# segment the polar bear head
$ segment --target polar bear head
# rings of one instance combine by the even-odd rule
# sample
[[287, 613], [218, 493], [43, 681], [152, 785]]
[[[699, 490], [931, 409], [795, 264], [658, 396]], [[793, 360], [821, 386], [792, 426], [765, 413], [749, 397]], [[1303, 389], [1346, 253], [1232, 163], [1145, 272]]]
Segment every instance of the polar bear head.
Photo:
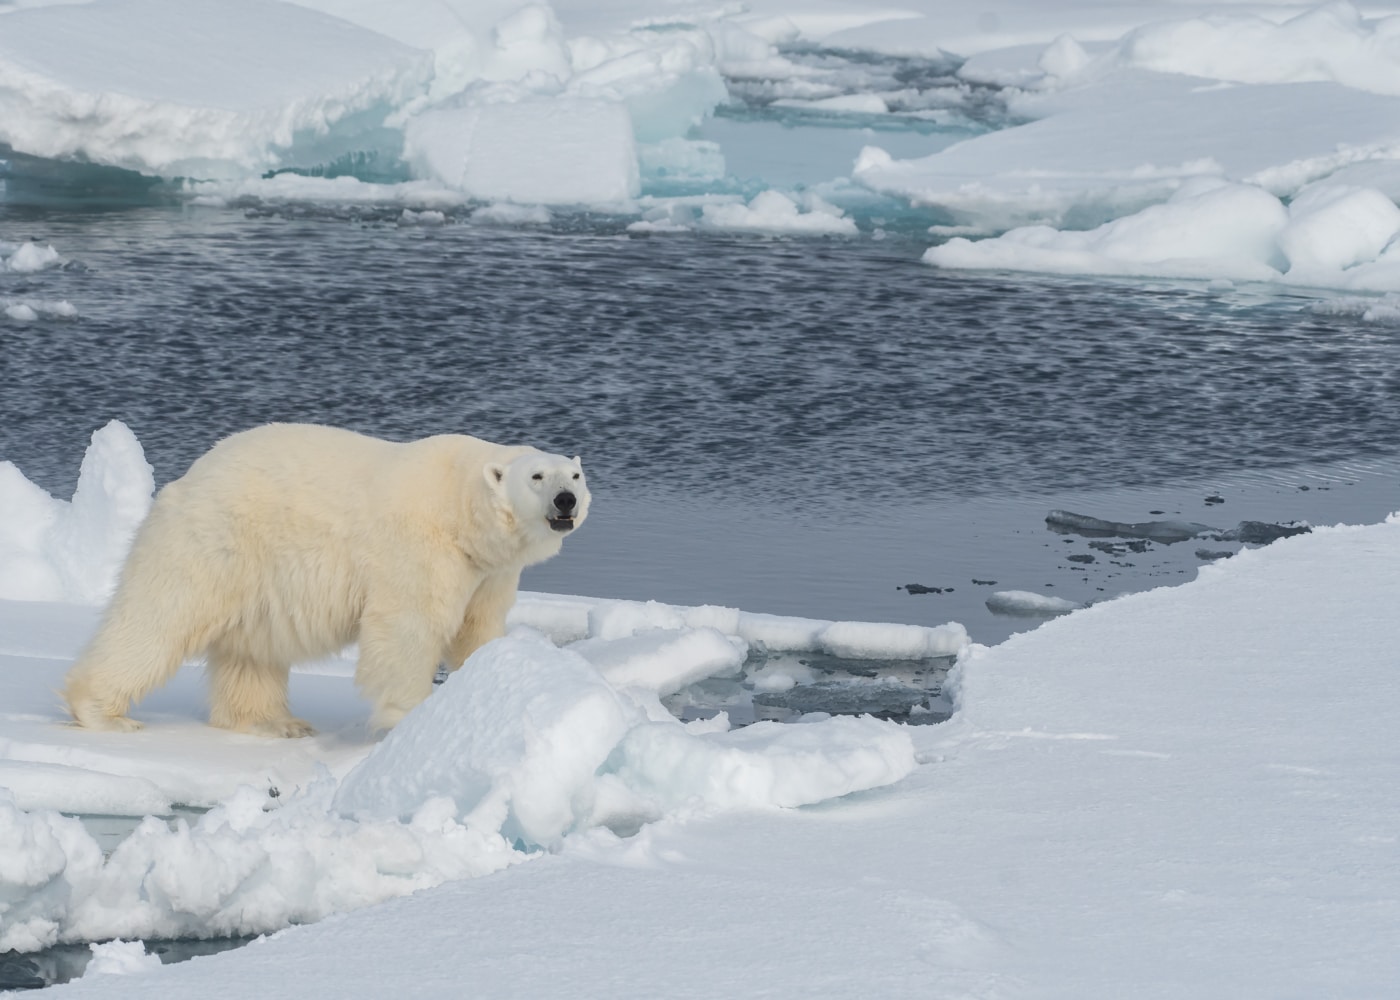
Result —
[[485, 470], [486, 481], [503, 499], [507, 508], [526, 532], [533, 534], [553, 534], [560, 537], [582, 524], [587, 515], [591, 498], [579, 457], [569, 458], [532, 449], [505, 463], [489, 463]]

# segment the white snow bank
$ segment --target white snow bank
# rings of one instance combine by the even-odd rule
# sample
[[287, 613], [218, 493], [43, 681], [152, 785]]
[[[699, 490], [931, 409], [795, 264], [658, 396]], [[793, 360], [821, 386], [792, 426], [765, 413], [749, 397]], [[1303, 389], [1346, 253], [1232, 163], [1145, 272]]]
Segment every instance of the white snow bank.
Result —
[[1357, 91], [1331, 83], [1212, 87], [1198, 79], [1130, 70], [1114, 72], [1072, 89], [1025, 97], [1013, 108], [1036, 121], [969, 139], [922, 159], [896, 160], [877, 147], [867, 147], [854, 167], [854, 179], [873, 190], [939, 209], [949, 223], [992, 233], [1031, 223], [1084, 228], [1162, 201], [1190, 178], [1205, 176], [1258, 185], [1276, 196], [1290, 197], [1307, 184], [1351, 164], [1396, 160], [1400, 146], [1400, 99]]
[[582, 657], [539, 640], [522, 638], [498, 641], [479, 651], [434, 694], [388, 735], [381, 746], [344, 779], [333, 803], [338, 812], [359, 818], [400, 818], [411, 815], [432, 797], [447, 797], [470, 828], [499, 833], [528, 845], [552, 845], [578, 821], [578, 814], [587, 810], [594, 774], [637, 718], [638, 708], [620, 697]]
[[1275, 83], [1329, 81], [1372, 93], [1400, 95], [1400, 21], [1395, 15], [1367, 21], [1352, 3], [1336, 2], [1316, 6], [1280, 23], [1253, 14], [1222, 11], [1201, 17], [1151, 23], [1130, 32], [1101, 61], [1140, 68], [1240, 83]]
[[[611, 687], [584, 658], [527, 631], [482, 648], [337, 783], [328, 770], [299, 790], [244, 787], [192, 825], [148, 818], [104, 860], [100, 848], [78, 822], [46, 810], [25, 811], [12, 793], [0, 792], [0, 950], [30, 951], [62, 941], [261, 933], [516, 864], [541, 847], [558, 847], [566, 834], [601, 824], [629, 829], [664, 816], [809, 804], [898, 781], [914, 768], [913, 748], [903, 727], [870, 719], [834, 719], [782, 731], [767, 726], [727, 734], [710, 722], [692, 731], [678, 721], [650, 722], [638, 701]], [[0, 772], [31, 797], [41, 781], [71, 776], [70, 770], [7, 761]], [[119, 796], [138, 782], [89, 773], [81, 778]], [[111, 736], [70, 731], [64, 738], [75, 748]], [[142, 736], [160, 742], [162, 728], [154, 725]]]
[[137, 440], [127, 426], [115, 420], [94, 433], [80, 471], [78, 484], [71, 502], [56, 500], [27, 480], [11, 462], [0, 462], [0, 508], [7, 512], [0, 522], [0, 599], [100, 603], [110, 595], [134, 532], [149, 510], [154, 487], [153, 473]]
[[[159, 978], [60, 987], [57, 996], [146, 999], [154, 987], [172, 995], [235, 998], [253, 981], [276, 981], [288, 994], [319, 996], [330, 982], [356, 996], [382, 995], [409, 968], [434, 970], [414, 984], [422, 997], [459, 997], [464, 981], [482, 995], [531, 997], [615, 998], [619, 982], [692, 984], [682, 994], [744, 996], [780, 982], [785, 993], [850, 996], [1250, 998], [1387, 996], [1396, 980], [1393, 928], [1400, 924], [1400, 868], [1394, 864], [1400, 758], [1391, 750], [1400, 694], [1394, 675], [1400, 628], [1393, 597], [1400, 586], [1400, 517], [1379, 526], [1317, 529], [1203, 569], [1195, 582], [1105, 602], [974, 654], [960, 669], [958, 714], [946, 725], [909, 729], [922, 764], [888, 793], [848, 798], [810, 811], [736, 811], [703, 823], [657, 823], [624, 840], [601, 831], [571, 837], [550, 864], [518, 866], [497, 877], [444, 885], [396, 903], [278, 935], [258, 947], [160, 969]], [[570, 932], [542, 949], [539, 934], [557, 930], [563, 913]]]
[[1086, 231], [1060, 231], [1047, 226], [1020, 227], [996, 238], [973, 241], [959, 237], [925, 252], [924, 261], [941, 267], [1022, 270], [1061, 273], [1272, 281], [1363, 290], [1400, 290], [1400, 252], [1391, 247], [1400, 230], [1400, 208], [1376, 190], [1323, 185], [1308, 189], [1288, 206], [1258, 186], [1202, 178], [1185, 184], [1166, 201]]
[[[896, 781], [913, 768], [912, 749], [902, 728], [872, 720], [831, 720], [780, 733], [767, 727], [694, 733], [673, 718], [648, 723], [640, 701], [616, 690], [576, 651], [559, 649], [526, 633], [485, 646], [430, 699], [389, 735], [381, 747], [345, 778], [333, 804], [338, 811], [361, 818], [403, 818], [437, 796], [450, 800], [468, 828], [502, 833], [508, 841], [529, 846], [555, 846], [568, 831], [600, 822], [656, 818], [681, 805], [704, 811], [742, 807], [803, 805]], [[645, 664], [622, 673], [635, 686], [647, 689]], [[609, 640], [625, 647], [609, 660], [624, 662], [637, 637]]]
[[32, 156], [81, 159], [155, 175], [210, 177], [255, 174], [295, 161], [303, 152], [315, 163], [317, 145], [332, 138], [349, 140], [380, 125], [386, 116], [425, 91], [433, 67], [430, 55], [346, 22], [292, 4], [252, 0], [233, 5], [212, 0], [94, 0], [90, 3], [25, 8], [6, 14], [0, 38], [0, 141]]
[[100, 848], [78, 821], [49, 811], [23, 812], [0, 789], [0, 883], [8, 887], [0, 903], [0, 950], [32, 951], [56, 943], [126, 938], [195, 937], [260, 933], [401, 895], [448, 880], [494, 872], [521, 858], [497, 837], [484, 837], [455, 823], [438, 803], [431, 803], [409, 822], [363, 823], [343, 819], [327, 808], [334, 783], [327, 779], [279, 806], [264, 791], [247, 788], [191, 825], [148, 818], [104, 860]]

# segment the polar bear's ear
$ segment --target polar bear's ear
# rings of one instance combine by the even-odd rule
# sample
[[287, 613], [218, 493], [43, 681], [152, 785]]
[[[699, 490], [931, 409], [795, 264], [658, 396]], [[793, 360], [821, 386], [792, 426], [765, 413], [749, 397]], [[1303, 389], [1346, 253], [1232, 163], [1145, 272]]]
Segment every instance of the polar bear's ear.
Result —
[[505, 477], [506, 467], [499, 463], [488, 463], [485, 467], [483, 473], [485, 480], [490, 487], [496, 490], [500, 489]]
[[576, 455], [571, 460], [574, 465], [581, 468], [581, 457]]

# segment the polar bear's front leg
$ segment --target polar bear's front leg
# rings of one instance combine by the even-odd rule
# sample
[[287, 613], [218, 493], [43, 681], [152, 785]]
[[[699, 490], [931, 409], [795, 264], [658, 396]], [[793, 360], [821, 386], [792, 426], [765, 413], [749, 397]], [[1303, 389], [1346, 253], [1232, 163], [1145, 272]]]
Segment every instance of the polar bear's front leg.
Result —
[[356, 684], [373, 705], [371, 727], [376, 730], [390, 729], [432, 692], [434, 678], [444, 645], [441, 627], [422, 614], [397, 608], [365, 611], [361, 621], [359, 635], [359, 658], [355, 673]]
[[484, 578], [468, 602], [462, 623], [449, 645], [445, 663], [448, 669], [454, 671], [477, 649], [488, 642], [506, 635], [506, 616], [516, 601], [520, 570], [500, 572]]

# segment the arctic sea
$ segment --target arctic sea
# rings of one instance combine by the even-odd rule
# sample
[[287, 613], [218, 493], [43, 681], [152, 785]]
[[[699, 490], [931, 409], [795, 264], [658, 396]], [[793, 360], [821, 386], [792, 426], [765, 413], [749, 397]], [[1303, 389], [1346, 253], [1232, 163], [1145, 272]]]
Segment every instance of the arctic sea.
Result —
[[530, 590], [703, 604], [820, 618], [966, 624], [974, 640], [991, 644], [1038, 620], [993, 616], [983, 603], [994, 590], [1027, 590], [1086, 603], [1191, 577], [1201, 562], [1239, 544], [1147, 542], [1129, 550], [1046, 528], [1045, 514], [1060, 508], [1120, 522], [1177, 519], [1228, 529], [1242, 520], [1371, 523], [1390, 512], [1400, 471], [1400, 328], [1341, 314], [1307, 293], [1217, 283], [1082, 279], [943, 271], [920, 262], [928, 237], [790, 238], [709, 234], [635, 234], [607, 216], [555, 214], [546, 225], [502, 228], [448, 213], [438, 225], [409, 224], [398, 208], [135, 206], [109, 209], [0, 207], [0, 234], [55, 246], [66, 263], [34, 273], [0, 273], [0, 302], [71, 302], [76, 316], [0, 322], [0, 456], [58, 497], [70, 496], [90, 433], [114, 417], [131, 426], [163, 484], [224, 434], [267, 421], [320, 421], [398, 439], [455, 431], [582, 455], [596, 498], [590, 522], [558, 559], [528, 573]]

